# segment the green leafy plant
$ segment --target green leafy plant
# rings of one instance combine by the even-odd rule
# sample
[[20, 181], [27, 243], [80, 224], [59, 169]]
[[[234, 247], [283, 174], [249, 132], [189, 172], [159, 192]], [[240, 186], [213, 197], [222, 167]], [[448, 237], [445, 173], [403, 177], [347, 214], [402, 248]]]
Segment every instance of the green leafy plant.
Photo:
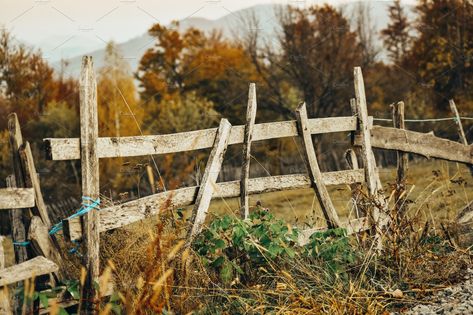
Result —
[[357, 254], [350, 242], [345, 229], [341, 228], [334, 229], [330, 229], [326, 231], [317, 232], [311, 235], [309, 243], [303, 248], [308, 256], [321, 260], [327, 268], [328, 275], [337, 275], [346, 278], [346, 267], [356, 261]]
[[294, 248], [298, 235], [298, 230], [292, 228], [281, 220], [275, 219], [273, 215], [264, 209], [258, 207], [250, 216], [248, 220], [243, 220], [227, 215], [216, 219], [197, 237], [192, 248], [202, 257], [203, 263], [219, 272], [220, 280], [227, 285], [239, 274], [243, 281], [248, 281], [253, 273], [262, 267], [266, 268], [273, 260], [281, 258], [293, 258], [296, 254]]

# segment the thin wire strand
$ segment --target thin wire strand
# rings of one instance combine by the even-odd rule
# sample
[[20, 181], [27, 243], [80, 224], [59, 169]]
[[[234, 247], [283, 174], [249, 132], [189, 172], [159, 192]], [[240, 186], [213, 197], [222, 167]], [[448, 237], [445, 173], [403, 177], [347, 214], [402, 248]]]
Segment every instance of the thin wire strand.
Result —
[[[418, 119], [407, 119], [403, 120], [406, 122], [410, 122], [414, 123], [419, 122], [433, 122], [450, 121], [454, 121], [457, 119], [454, 117], [450, 117], [446, 118], [438, 118]], [[373, 118], [374, 121], [381, 121], [392, 122], [393, 120], [394, 119], [384, 118]], [[460, 117], [460, 120], [473, 120], [473, 117]]]
[[[117, 84], [116, 88], [118, 89], [119, 93], [128, 109], [132, 116], [138, 128], [141, 135], [143, 136], [143, 133], [138, 121], [137, 120], [134, 113], [131, 109], [120, 89]], [[163, 178], [162, 179], [161, 173], [153, 156], [151, 155], [149, 155], [149, 156], [153, 162], [154, 165], [157, 172], [162, 185], [164, 191], [167, 191]]]

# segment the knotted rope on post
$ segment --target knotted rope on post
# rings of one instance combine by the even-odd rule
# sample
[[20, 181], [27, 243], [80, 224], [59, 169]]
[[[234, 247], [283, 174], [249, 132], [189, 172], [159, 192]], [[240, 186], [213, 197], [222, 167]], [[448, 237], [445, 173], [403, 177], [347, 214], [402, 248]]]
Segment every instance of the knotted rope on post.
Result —
[[[74, 218], [83, 216], [89, 212], [94, 209], [99, 210], [100, 210], [100, 199], [98, 198], [95, 200], [89, 197], [83, 195], [82, 200], [82, 205], [80, 209], [75, 213], [67, 218], [69, 220]], [[53, 235], [62, 230], [63, 226], [63, 225], [62, 221], [53, 226], [49, 232], [49, 235]]]

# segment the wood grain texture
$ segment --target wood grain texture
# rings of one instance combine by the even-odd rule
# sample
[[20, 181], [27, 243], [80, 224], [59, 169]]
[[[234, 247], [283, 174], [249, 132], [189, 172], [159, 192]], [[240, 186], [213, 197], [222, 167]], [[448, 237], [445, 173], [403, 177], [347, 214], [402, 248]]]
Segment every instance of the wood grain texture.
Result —
[[223, 160], [228, 144], [229, 137], [230, 135], [231, 125], [227, 119], [222, 119], [217, 133], [216, 133], [214, 146], [209, 156], [208, 160], [198, 192], [192, 214], [191, 222], [193, 222], [193, 225], [188, 235], [187, 244], [190, 244], [195, 236], [200, 232], [205, 221], [211, 199], [216, 187], [216, 181], [220, 171]]
[[[456, 124], [460, 142], [465, 145], [469, 145], [464, 131], [463, 126], [460, 115], [456, 106], [455, 102], [452, 100], [449, 101], [450, 108], [455, 118], [455, 122]], [[473, 165], [469, 165], [468, 167], [471, 175], [473, 176]]]
[[[4, 288], [0, 288], [0, 314], [13, 314], [9, 291], [7, 287], [2, 287]], [[7, 237], [3, 236], [0, 235], [0, 271], [5, 268], [6, 268], [6, 253], [4, 246], [4, 242], [6, 242]]]
[[368, 118], [368, 114], [363, 75], [360, 67], [354, 67], [354, 79], [356, 107], [358, 119], [361, 141], [361, 153], [363, 162], [368, 193], [370, 197], [374, 202], [371, 208], [370, 215], [374, 228], [375, 237], [374, 242], [374, 247], [379, 251], [382, 249], [381, 234], [379, 229], [380, 209], [384, 211], [386, 207], [385, 201], [381, 193], [382, 189], [380, 182], [379, 175], [377, 171], [375, 159], [372, 149], [370, 127], [370, 123]]
[[[193, 186], [160, 193], [99, 210], [100, 221], [99, 230], [102, 232], [122, 227], [151, 217], [165, 211], [170, 208], [178, 208], [188, 206], [194, 204], [199, 187]], [[309, 176], [305, 174], [294, 174], [249, 179], [248, 192], [251, 195], [285, 190], [311, 188], [311, 181]], [[354, 170], [350, 170], [322, 173], [323, 180], [326, 185], [334, 185], [358, 183], [364, 182], [364, 169]], [[240, 196], [240, 180], [227, 182], [217, 183], [212, 199], [231, 198]], [[71, 220], [64, 220], [64, 235], [68, 236], [68, 240], [76, 240], [81, 238], [82, 234], [82, 230], [79, 217]]]
[[0, 270], [0, 287], [1, 287], [21, 281], [39, 276], [48, 274], [53, 273], [58, 271], [58, 266], [53, 262], [44, 257], [39, 256], [32, 259], [16, 265]]
[[242, 165], [240, 192], [240, 197], [241, 209], [240, 214], [243, 219], [248, 218], [249, 214], [249, 207], [248, 184], [250, 172], [251, 146], [253, 135], [255, 121], [257, 109], [256, 88], [255, 84], [251, 82], [249, 89], [248, 101], [245, 128], [244, 135]]
[[[84, 56], [82, 60], [82, 68], [80, 78], [80, 132], [81, 136], [80, 141], [82, 185], [82, 195], [91, 198], [95, 200], [99, 198], [99, 161], [97, 153], [98, 124], [97, 109], [97, 86], [93, 66], [92, 57], [88, 56]], [[98, 215], [96, 210], [89, 211], [83, 218], [84, 234], [84, 243], [86, 250], [84, 265], [87, 271], [86, 281], [83, 290], [84, 307], [83, 310], [87, 313], [92, 313], [94, 312], [97, 295], [94, 285], [99, 276], [99, 240]]]
[[45, 224], [39, 216], [33, 216], [30, 222], [28, 233], [28, 238], [30, 241], [33, 249], [38, 256], [44, 256], [58, 265], [59, 271], [55, 275], [57, 280], [65, 280], [64, 276], [61, 271], [62, 258], [54, 245], [53, 241], [48, 233], [49, 229]]
[[[19, 149], [23, 144], [23, 140], [20, 125], [16, 114], [14, 112], [8, 116], [8, 125], [10, 145], [10, 150], [14, 173], [13, 176], [9, 177], [7, 181], [7, 187], [16, 188], [25, 188], [23, 173], [19, 153]], [[16, 242], [26, 241], [26, 228], [25, 226], [27, 222], [28, 214], [29, 209], [25, 210], [11, 209], [12, 238]], [[19, 246], [15, 246], [15, 252], [16, 262], [20, 263], [27, 260], [27, 253], [26, 248]]]
[[319, 167], [311, 135], [308, 128], [308, 118], [306, 104], [302, 103], [296, 110], [296, 114], [298, 125], [298, 129], [301, 136], [304, 147], [304, 155], [306, 164], [313, 186], [315, 192], [326, 220], [328, 228], [335, 228], [340, 226], [340, 221], [338, 215], [323, 181], [322, 174]]
[[29, 208], [35, 206], [35, 196], [33, 188], [6, 188], [4, 189], [0, 189], [0, 210], [15, 209]]
[[[432, 133], [424, 133], [407, 130], [400, 130], [396, 128], [379, 126], [373, 126], [371, 130], [371, 142], [373, 147], [381, 149], [392, 150], [398, 150], [421, 155], [427, 158], [435, 158], [469, 164], [473, 164], [473, 145], [466, 145], [450, 140], [437, 137]], [[362, 144], [360, 137], [354, 141], [357, 146]]]
[[[15, 242], [22, 242], [26, 241], [26, 229], [22, 219], [23, 219], [23, 209], [11, 209], [10, 212], [10, 218], [12, 230], [12, 240]], [[21, 246], [14, 246], [15, 258], [15, 262], [20, 263], [27, 260], [27, 252], [25, 247]], [[16, 180], [14, 175], [11, 175], [6, 178], [6, 186], [11, 189], [16, 187]], [[33, 191], [30, 193], [34, 196]]]
[[[127, 137], [102, 137], [97, 139], [98, 147], [98, 158], [124, 157], [155, 155], [173, 153], [211, 148], [218, 128], [208, 129], [171, 134]], [[48, 158], [52, 160], [72, 160], [80, 158], [80, 140], [77, 138], [48, 138], [44, 140]], [[257, 141], [287, 137], [293, 137], [298, 136], [297, 130], [296, 121], [285, 121], [281, 122], [275, 122], [255, 124], [252, 141]], [[332, 118], [323, 118], [309, 119], [309, 129], [312, 134], [340, 132], [352, 131], [356, 129], [356, 117], [334, 117]], [[230, 134], [229, 145], [243, 143], [245, 126], [233, 126]]]
[[[405, 198], [406, 184], [408, 165], [408, 153], [400, 151], [397, 151], [397, 174], [396, 183], [397, 187], [394, 195], [395, 201], [395, 208], [397, 213], [396, 217], [400, 218], [403, 214], [405, 207]], [[405, 130], [404, 102], [399, 102], [392, 105], [393, 127], [399, 129]]]
[[19, 153], [25, 178], [25, 186], [33, 188], [35, 200], [35, 204], [32, 210], [33, 214], [39, 216], [46, 226], [47, 228], [51, 227], [51, 223], [45, 202], [41, 191], [40, 182], [37, 174], [31, 149], [29, 142], [26, 141], [22, 147], [20, 148]]

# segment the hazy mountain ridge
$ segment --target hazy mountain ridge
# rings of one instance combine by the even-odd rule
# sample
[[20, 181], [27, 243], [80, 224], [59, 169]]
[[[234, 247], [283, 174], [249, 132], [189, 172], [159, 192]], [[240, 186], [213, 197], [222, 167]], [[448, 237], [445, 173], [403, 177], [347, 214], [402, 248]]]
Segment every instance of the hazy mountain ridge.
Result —
[[[221, 32], [223, 36], [231, 38], [246, 31], [244, 22], [244, 17], [254, 13], [259, 22], [259, 28], [265, 38], [275, 38], [276, 32], [278, 25], [276, 12], [281, 8], [281, 5], [267, 4], [269, 5], [258, 5], [231, 13], [215, 20], [197, 17], [192, 17], [179, 21], [179, 28], [183, 30], [193, 27], [201, 30], [207, 33], [213, 30], [217, 30]], [[132, 70], [136, 71], [138, 67], [140, 59], [147, 49], [154, 45], [154, 39], [147, 34], [144, 34], [125, 42], [117, 44], [124, 57], [130, 64]], [[389, 23], [388, 6], [392, 3], [389, 1], [372, 1], [368, 2], [373, 26], [377, 34]], [[65, 70], [67, 74], [77, 76], [80, 70], [81, 59], [82, 55], [67, 59], [68, 65]], [[103, 64], [105, 53], [105, 49], [99, 49], [86, 54], [93, 56], [95, 67], [100, 68]], [[347, 19], [353, 16], [359, 2], [357, 1], [340, 5]], [[405, 6], [408, 15], [413, 19], [413, 6]], [[381, 40], [378, 36], [376, 45], [380, 47], [382, 44]], [[56, 68], [60, 67], [60, 61], [53, 64]], [[384, 58], [383, 53], [380, 58]]]

